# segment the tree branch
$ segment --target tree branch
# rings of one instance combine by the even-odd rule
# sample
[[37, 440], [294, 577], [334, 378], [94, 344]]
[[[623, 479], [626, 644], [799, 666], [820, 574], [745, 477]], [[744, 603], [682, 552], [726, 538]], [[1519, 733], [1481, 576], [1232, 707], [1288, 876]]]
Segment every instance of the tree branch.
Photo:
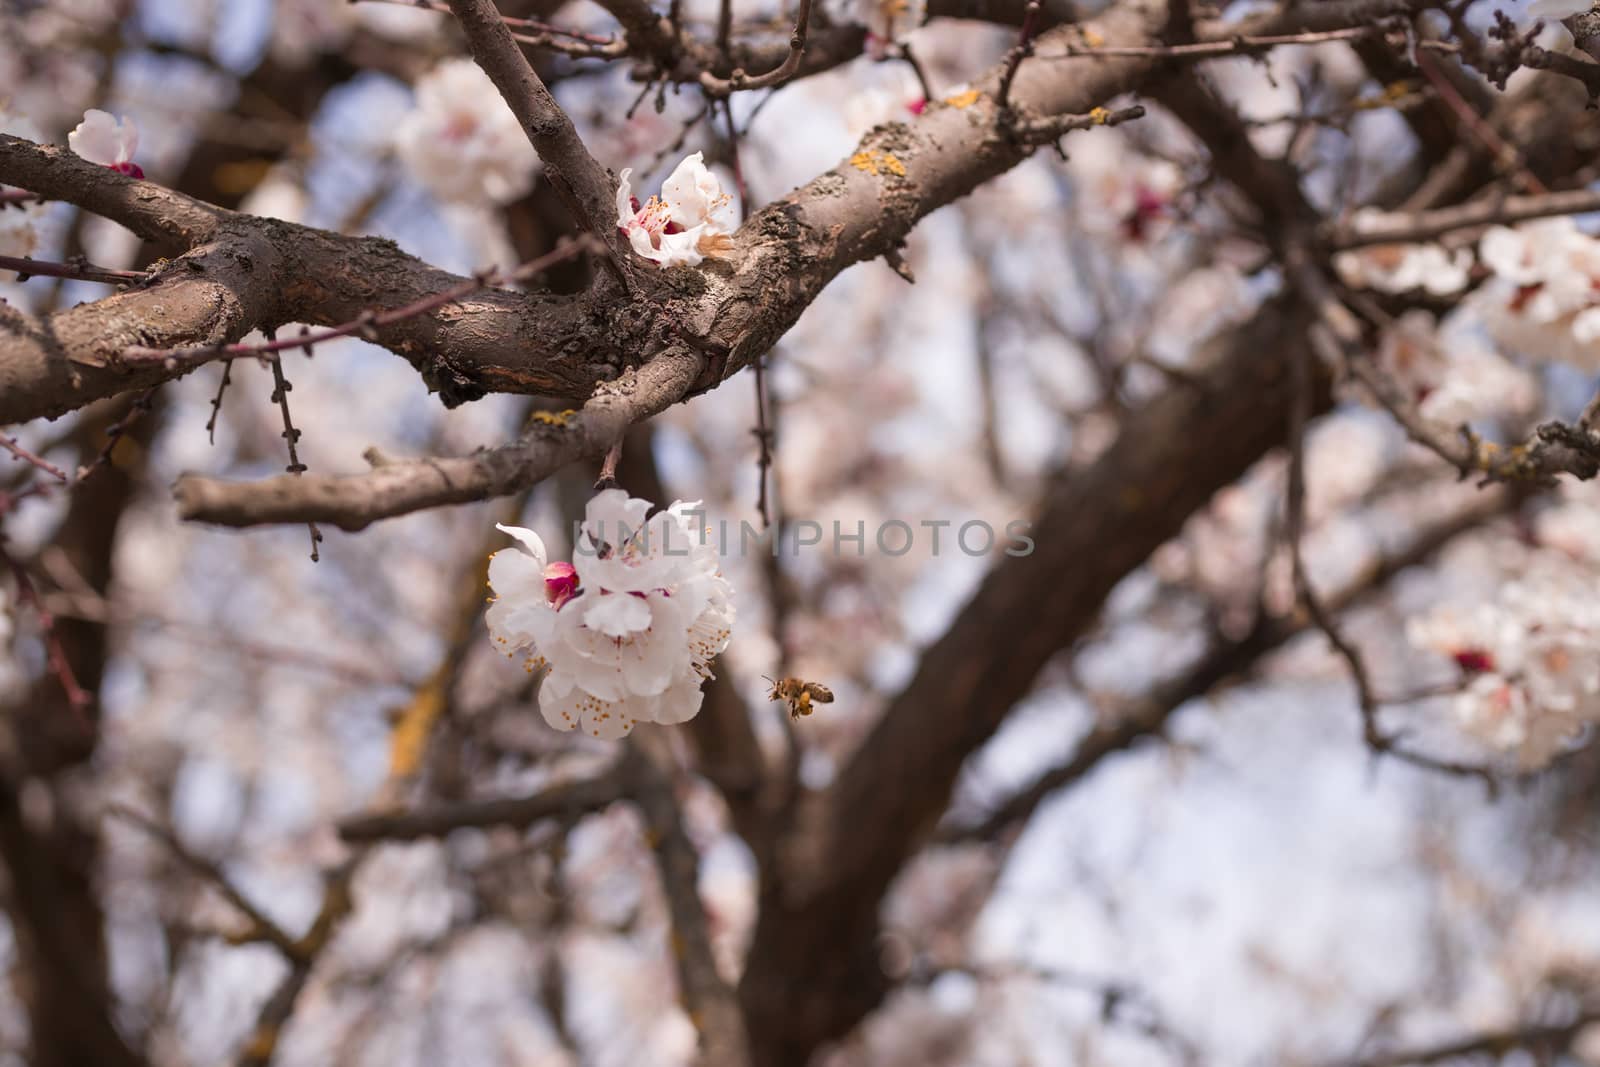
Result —
[[373, 521], [426, 508], [510, 494], [534, 484], [570, 462], [603, 454], [632, 424], [661, 411], [682, 397], [700, 372], [701, 358], [684, 348], [670, 350], [615, 382], [602, 385], [579, 412], [548, 417], [517, 441], [467, 457], [391, 462], [369, 451], [372, 471], [355, 475], [283, 475], [256, 482], [227, 482], [193, 474], [182, 475], [173, 491], [182, 518], [230, 526], [248, 526], [269, 523], [325, 522], [351, 531], [362, 529]]
[[612, 254], [612, 263], [621, 274], [617, 259], [619, 246], [615, 223], [615, 183], [587, 149], [570, 120], [529, 63], [491, 0], [449, 0], [450, 7], [460, 22], [473, 57], [490, 78], [515, 115], [543, 163], [545, 174], [581, 227], [599, 239]]
[[167, 253], [184, 251], [213, 237], [221, 223], [232, 213], [147, 181], [132, 178], [85, 160], [61, 146], [39, 144], [7, 134], [0, 134], [0, 185], [18, 186], [50, 199], [64, 200], [121, 224]]

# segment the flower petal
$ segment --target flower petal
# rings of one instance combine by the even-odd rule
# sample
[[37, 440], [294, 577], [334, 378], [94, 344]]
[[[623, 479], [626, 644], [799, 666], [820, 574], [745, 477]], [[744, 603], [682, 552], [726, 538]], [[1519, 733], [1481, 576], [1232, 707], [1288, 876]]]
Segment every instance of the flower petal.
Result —
[[582, 597], [589, 603], [584, 613], [584, 624], [591, 629], [612, 637], [627, 638], [651, 626], [652, 614], [646, 599], [625, 594], [602, 594]]
[[632, 206], [631, 181], [632, 168], [624, 168], [619, 174], [619, 186], [616, 194], [617, 224], [619, 228], [628, 229], [631, 222], [635, 219], [636, 213]]
[[547, 554], [545, 546], [538, 534], [530, 529], [496, 523], [496, 528], [514, 539], [530, 554], [537, 560], [541, 572], [547, 562]]
[[112, 166], [129, 161], [137, 146], [138, 136], [137, 129], [131, 120], [119, 121], [109, 113], [98, 109], [91, 109], [85, 112], [83, 120], [68, 135], [69, 148], [85, 160], [107, 166]]

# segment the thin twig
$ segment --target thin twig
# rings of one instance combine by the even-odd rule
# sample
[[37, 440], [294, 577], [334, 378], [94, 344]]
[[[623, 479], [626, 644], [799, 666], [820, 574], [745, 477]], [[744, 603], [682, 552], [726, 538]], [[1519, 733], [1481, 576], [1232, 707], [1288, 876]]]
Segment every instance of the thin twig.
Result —
[[71, 479], [63, 470], [20, 445], [14, 438], [0, 435], [0, 446], [17, 458], [31, 465], [63, 483], [68, 483]]
[[17, 272], [19, 282], [25, 281], [32, 276], [43, 276], [101, 282], [114, 285], [121, 285], [151, 280], [154, 275], [150, 272], [118, 270], [99, 266], [85, 262], [78, 263], [37, 260], [30, 257], [0, 256], [0, 269]]
[[1372, 245], [1426, 241], [1454, 231], [1496, 225], [1509, 225], [1524, 221], [1552, 216], [1582, 214], [1600, 210], [1600, 190], [1575, 189], [1530, 196], [1489, 197], [1464, 204], [1428, 211], [1386, 213], [1364, 218], [1359, 225], [1348, 224], [1327, 229], [1326, 237], [1330, 246], [1337, 249], [1349, 249]]
[[[283, 372], [280, 355], [273, 355], [269, 360], [275, 388], [270, 399], [280, 408], [284, 430], [281, 435], [286, 441], [289, 461], [285, 471], [296, 476], [303, 474], [308, 468], [299, 460], [297, 444], [302, 432], [293, 426], [287, 395], [292, 387]], [[315, 522], [307, 522], [311, 546], [310, 559], [314, 563], [319, 561], [319, 544], [324, 538]]]
[[778, 86], [798, 72], [804, 51], [813, 4], [813, 0], [800, 0], [800, 8], [789, 44], [789, 51], [781, 64], [764, 74], [751, 76], [741, 69], [735, 69], [729, 79], [720, 78], [707, 71], [701, 71], [699, 82], [703, 90], [714, 97], [725, 97], [735, 92]]
[[623, 449], [623, 439], [618, 439], [607, 451], [603, 460], [599, 476], [593, 486], [595, 491], [618, 488], [617, 469]]
[[287, 959], [294, 960], [300, 952], [296, 940], [252, 902], [215, 863], [190, 851], [172, 830], [127, 805], [115, 802], [107, 807], [106, 813], [133, 825], [162, 843], [181, 864], [215, 887], [224, 899], [248, 921], [249, 925], [244, 931], [225, 935], [230, 943], [265, 942], [275, 946]]

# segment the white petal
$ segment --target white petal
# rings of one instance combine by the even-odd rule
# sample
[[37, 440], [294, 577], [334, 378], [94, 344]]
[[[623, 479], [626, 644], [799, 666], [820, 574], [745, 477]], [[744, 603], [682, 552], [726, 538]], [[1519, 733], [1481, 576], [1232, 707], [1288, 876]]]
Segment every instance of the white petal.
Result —
[[629, 734], [638, 719], [632, 713], [632, 705], [628, 702], [595, 701], [585, 705], [582, 714], [581, 725], [584, 733], [602, 740], [616, 740]]
[[548, 560], [546, 549], [539, 535], [530, 529], [496, 523], [496, 528], [519, 542], [527, 552], [536, 560], [541, 572]]
[[713, 200], [721, 194], [720, 184], [703, 164], [703, 154], [697, 151], [684, 159], [663, 183], [662, 198], [668, 206], [671, 220], [688, 229], [705, 221], [711, 209]]
[[697, 679], [694, 683], [685, 682], [672, 686], [657, 699], [653, 709], [655, 722], [665, 725], [675, 725], [688, 721], [697, 715], [703, 702], [703, 693]]
[[588, 502], [583, 529], [593, 544], [604, 543], [616, 548], [635, 536], [644, 528], [650, 505], [648, 501], [638, 498], [631, 498], [622, 489], [609, 489], [599, 493]]
[[1600, 340], [1600, 307], [1591, 307], [1577, 314], [1572, 322], [1571, 328], [1574, 339], [1581, 344], [1588, 345]]
[[632, 168], [624, 168], [619, 174], [619, 185], [616, 195], [616, 206], [618, 215], [617, 224], [620, 228], [627, 229], [635, 217], [636, 213], [632, 206], [632, 199], [630, 178], [632, 173]]
[[546, 600], [542, 563], [537, 558], [518, 548], [507, 548], [491, 554], [488, 566], [488, 579], [490, 586], [498, 597], [505, 598]]
[[652, 258], [664, 268], [675, 266], [698, 266], [704, 259], [699, 247], [702, 237], [708, 232], [708, 227], [704, 222], [673, 234], [663, 234], [660, 239], [660, 247]]
[[83, 120], [68, 135], [69, 148], [76, 154], [88, 161], [109, 166], [129, 161], [137, 146], [138, 135], [136, 127], [131, 120], [119, 121], [109, 113], [98, 109], [86, 110]]
[[626, 638], [650, 626], [652, 618], [650, 607], [645, 599], [624, 593], [610, 595], [595, 594], [583, 597], [579, 601], [590, 601], [584, 616], [585, 625], [591, 629], [610, 636]]
[[539, 695], [540, 710], [547, 723], [556, 730], [568, 731], [576, 729], [581, 721], [582, 703], [587, 694], [575, 687], [571, 678], [560, 671], [552, 670], [540, 684]]

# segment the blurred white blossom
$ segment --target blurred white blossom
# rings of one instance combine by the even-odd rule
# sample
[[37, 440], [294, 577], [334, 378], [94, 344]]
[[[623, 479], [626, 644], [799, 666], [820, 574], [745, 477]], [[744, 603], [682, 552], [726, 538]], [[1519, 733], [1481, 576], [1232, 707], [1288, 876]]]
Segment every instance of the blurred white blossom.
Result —
[[1530, 411], [1538, 402], [1538, 386], [1533, 376], [1461, 331], [1442, 331], [1429, 312], [1414, 308], [1401, 316], [1381, 336], [1378, 355], [1380, 365], [1416, 405], [1421, 415], [1454, 426], [1492, 415]]
[[906, 121], [922, 113], [927, 103], [921, 84], [910, 70], [903, 64], [887, 64], [880, 68], [888, 71], [886, 76], [854, 93], [844, 103], [844, 115], [847, 129], [853, 139], [858, 140], [875, 127], [889, 122]]
[[549, 669], [539, 691], [540, 710], [550, 726], [612, 740], [626, 735], [639, 721], [678, 724], [697, 715], [711, 660], [728, 646], [734, 616], [730, 585], [720, 574], [715, 549], [692, 523], [700, 503], [679, 502], [647, 519], [649, 502], [607, 489], [590, 500], [577, 549], [580, 564], [548, 562], [542, 540], [532, 530], [499, 526], [521, 544], [491, 556], [488, 576], [497, 598], [486, 615], [490, 635], [509, 655], [522, 655], [529, 670]]
[[1600, 602], [1589, 582], [1573, 581], [1570, 572], [1538, 567], [1534, 573], [1504, 586], [1495, 599], [1464, 609], [1448, 604], [1408, 623], [1407, 636], [1413, 645], [1451, 657], [1468, 683], [1454, 699], [1455, 714], [1465, 731], [1494, 749], [1514, 755], [1525, 770], [1542, 767], [1563, 750], [1588, 724], [1600, 721]]
[[[1334, 265], [1342, 281], [1353, 288], [1369, 288], [1391, 293], [1399, 293], [1417, 290], [1440, 296], [1456, 293], [1465, 288], [1473, 259], [1472, 250], [1463, 248], [1451, 252], [1435, 243], [1372, 245], [1335, 255]], [[1354, 222], [1359, 232], [1363, 211], [1357, 211]]]
[[856, 0], [856, 18], [868, 29], [867, 50], [869, 55], [879, 59], [886, 54], [888, 44], [901, 42], [926, 19], [926, 0]]
[[1479, 257], [1495, 277], [1475, 294], [1477, 306], [1492, 337], [1500, 343], [1533, 359], [1567, 361], [1588, 370], [1600, 369], [1600, 242], [1579, 230], [1569, 217], [1536, 220], [1513, 228], [1498, 226], [1487, 231], [1479, 243]]
[[461, 58], [443, 61], [416, 82], [415, 109], [402, 120], [395, 132], [395, 151], [414, 176], [441, 201], [504, 204], [518, 199], [530, 191], [538, 168], [538, 158], [516, 118], [484, 72], [472, 60]]

